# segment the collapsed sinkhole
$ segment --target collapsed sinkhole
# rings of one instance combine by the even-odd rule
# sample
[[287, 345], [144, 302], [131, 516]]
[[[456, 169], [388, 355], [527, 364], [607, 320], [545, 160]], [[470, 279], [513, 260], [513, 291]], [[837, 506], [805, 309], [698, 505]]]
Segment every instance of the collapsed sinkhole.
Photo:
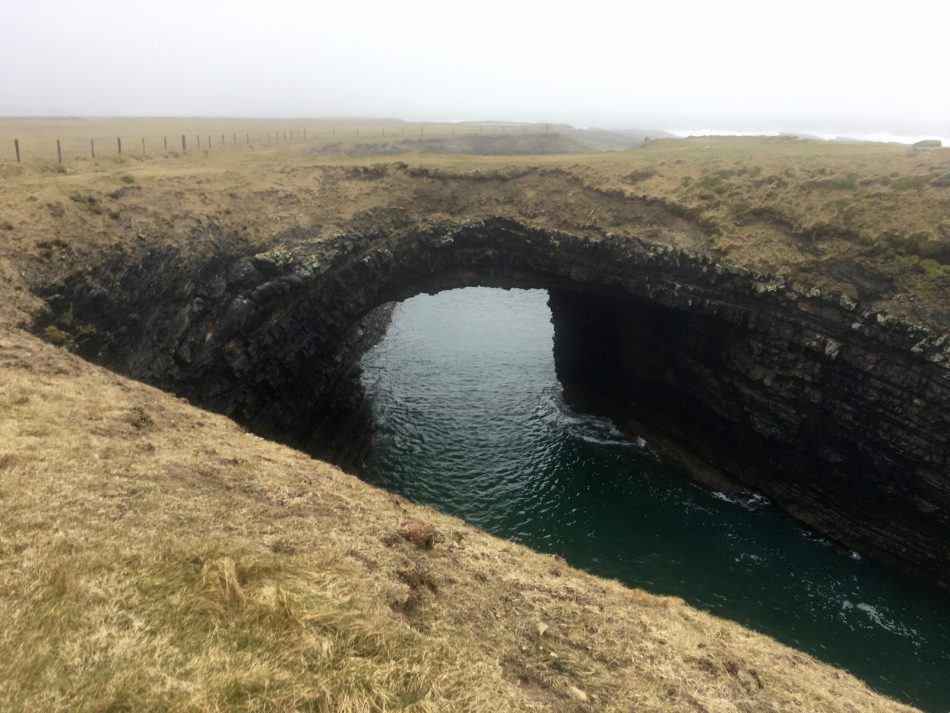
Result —
[[119, 372], [184, 396], [201, 406], [227, 414], [262, 435], [281, 440], [354, 469], [366, 448], [359, 435], [368, 433], [359, 393], [358, 359], [386, 325], [386, 305], [415, 294], [465, 286], [548, 289], [554, 332], [554, 365], [569, 402], [610, 417], [625, 430], [642, 434], [663, 454], [706, 482], [739, 484], [764, 493], [821, 533], [942, 587], [950, 586], [950, 377], [950, 341], [875, 312], [851, 300], [670, 248], [622, 236], [584, 237], [533, 228], [502, 218], [455, 225], [336, 236], [253, 253], [237, 241], [200, 256], [164, 246], [133, 261], [124, 253], [40, 291], [50, 309], [36, 320], [36, 330]]

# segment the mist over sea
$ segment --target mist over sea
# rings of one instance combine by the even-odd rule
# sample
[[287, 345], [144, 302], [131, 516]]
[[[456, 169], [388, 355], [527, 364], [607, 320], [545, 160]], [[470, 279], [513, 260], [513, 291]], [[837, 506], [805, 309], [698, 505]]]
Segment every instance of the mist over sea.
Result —
[[941, 141], [944, 147], [950, 147], [950, 128], [944, 136], [929, 134], [902, 134], [886, 132], [859, 132], [843, 130], [807, 131], [780, 130], [776, 129], [748, 130], [714, 129], [689, 129], [665, 130], [679, 138], [694, 136], [775, 136], [784, 135], [827, 140], [849, 140], [863, 142], [874, 142], [911, 144], [924, 140], [936, 139]]

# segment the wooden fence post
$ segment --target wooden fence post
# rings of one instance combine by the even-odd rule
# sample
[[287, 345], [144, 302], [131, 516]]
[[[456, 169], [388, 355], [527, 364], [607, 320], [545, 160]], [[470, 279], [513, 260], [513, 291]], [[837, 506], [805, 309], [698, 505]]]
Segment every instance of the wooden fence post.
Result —
[[249, 133], [246, 133], [246, 144], [249, 145]]
[[56, 140], [57, 151], [58, 163], [62, 165], [62, 155], [60, 139]]
[[17, 163], [20, 163], [21, 159], [20, 155], [20, 151], [19, 140], [15, 138], [14, 143], [15, 147], [16, 159]]
[[212, 147], [211, 137], [212, 136], [208, 135], [208, 149], [210, 150]]
[[146, 147], [145, 138], [143, 137], [141, 138], [142, 150], [143, 156], [147, 155], [146, 154]]
[[95, 161], [95, 148], [94, 139], [90, 139], [91, 158]]
[[232, 145], [235, 146], [236, 146], [236, 133], [233, 133], [232, 138]]
[[167, 152], [168, 149], [167, 136], [163, 136], [164, 151]]
[[225, 136], [223, 133], [221, 136], [221, 145], [224, 146], [225, 144]]
[[201, 147], [200, 140], [200, 135], [196, 134], [196, 147], [199, 151]]
[[117, 146], [118, 154], [122, 154], [122, 146], [121, 137], [117, 137]]
[[304, 127], [303, 132], [303, 138], [305, 142], [307, 138], [307, 131]]
[[182, 152], [186, 154], [186, 137], [183, 133], [183, 135], [181, 135], [181, 140]]

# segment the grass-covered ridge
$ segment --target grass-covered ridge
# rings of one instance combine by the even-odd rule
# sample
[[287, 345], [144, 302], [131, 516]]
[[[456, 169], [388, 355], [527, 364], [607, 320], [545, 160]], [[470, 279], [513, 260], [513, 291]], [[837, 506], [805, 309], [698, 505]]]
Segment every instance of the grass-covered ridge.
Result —
[[[391, 227], [405, 222], [505, 215], [542, 226], [583, 233], [626, 232], [719, 256], [729, 261], [841, 291], [892, 312], [927, 321], [950, 318], [946, 279], [933, 280], [934, 270], [908, 270], [905, 263], [916, 259], [950, 265], [950, 148], [916, 154], [904, 145], [825, 142], [785, 138], [702, 138], [650, 141], [636, 149], [586, 154], [493, 156], [427, 153], [363, 154], [379, 143], [350, 135], [287, 145], [257, 145], [184, 155], [171, 152], [150, 155], [73, 159], [62, 168], [40, 160], [0, 164], [0, 256], [37, 259], [36, 270], [66, 268], [76, 251], [120, 244], [133, 250], [154, 239], [180, 243], [194, 235], [238, 233], [263, 244], [292, 234]], [[671, 207], [700, 230], [691, 232], [655, 222], [637, 199]]]
[[852, 678], [739, 626], [692, 609], [676, 599], [657, 597], [573, 570], [558, 559], [501, 541], [427, 508], [415, 506], [296, 452], [247, 434], [223, 417], [203, 413], [179, 400], [80, 361], [63, 351], [8, 330], [0, 334], [0, 625], [0, 700], [12, 711], [267, 711], [472, 710], [833, 711], [905, 710]]

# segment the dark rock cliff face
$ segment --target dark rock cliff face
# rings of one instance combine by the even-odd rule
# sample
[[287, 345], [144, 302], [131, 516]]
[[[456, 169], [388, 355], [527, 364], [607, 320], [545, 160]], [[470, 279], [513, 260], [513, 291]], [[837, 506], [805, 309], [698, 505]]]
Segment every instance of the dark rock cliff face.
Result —
[[577, 404], [606, 413], [630, 430], [639, 433], [706, 482], [759, 489], [820, 532], [946, 589], [950, 580], [950, 337], [868, 310], [854, 301], [629, 237], [607, 236], [597, 240], [538, 230], [500, 218], [438, 229], [341, 236], [250, 256], [235, 247], [198, 264], [168, 250], [156, 251], [138, 266], [112, 265], [97, 275], [80, 275], [48, 297], [54, 311], [72, 306], [78, 323], [93, 323], [96, 335], [79, 341], [80, 351], [118, 370], [185, 395], [201, 405], [227, 413], [257, 431], [347, 463], [359, 462], [356, 455], [341, 456], [345, 435], [364, 428], [352, 415], [352, 389], [342, 388], [371, 329], [359, 322], [376, 307], [425, 291], [473, 285], [548, 288], [555, 327], [555, 362], [566, 392]]

